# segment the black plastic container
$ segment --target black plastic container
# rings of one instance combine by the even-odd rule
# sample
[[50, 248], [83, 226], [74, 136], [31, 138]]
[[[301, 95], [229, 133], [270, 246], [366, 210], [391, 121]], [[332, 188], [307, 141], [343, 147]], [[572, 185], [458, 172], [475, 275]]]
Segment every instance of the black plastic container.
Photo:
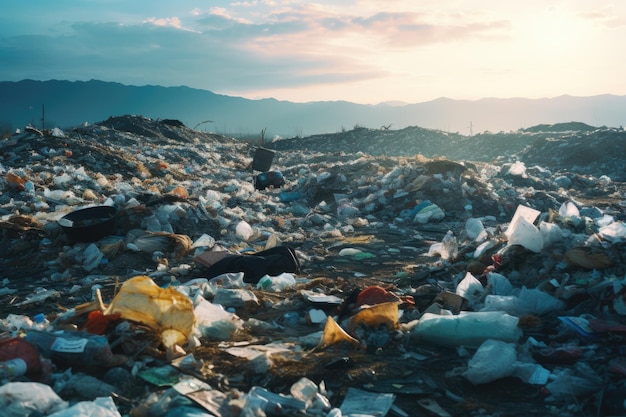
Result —
[[264, 172], [269, 171], [272, 164], [275, 152], [271, 150], [263, 148], [257, 148], [252, 162], [252, 169], [258, 171]]
[[96, 241], [104, 237], [115, 233], [117, 222], [117, 208], [112, 206], [94, 206], [76, 210], [67, 214], [60, 219], [58, 223], [65, 232], [69, 240], [76, 242], [91, 242]]
[[286, 183], [283, 174], [279, 171], [268, 171], [255, 176], [255, 189], [259, 190], [263, 190], [270, 187], [279, 188]]

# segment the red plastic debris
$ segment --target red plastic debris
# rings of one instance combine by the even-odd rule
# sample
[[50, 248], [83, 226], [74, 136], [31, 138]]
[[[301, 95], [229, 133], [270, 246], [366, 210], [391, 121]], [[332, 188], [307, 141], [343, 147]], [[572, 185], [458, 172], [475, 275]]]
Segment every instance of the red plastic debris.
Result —
[[108, 315], [104, 315], [102, 311], [96, 310], [89, 313], [88, 318], [86, 322], [83, 327], [83, 330], [93, 334], [101, 335], [105, 333], [111, 324], [115, 322], [120, 319], [121, 315], [120, 313], [116, 313]]

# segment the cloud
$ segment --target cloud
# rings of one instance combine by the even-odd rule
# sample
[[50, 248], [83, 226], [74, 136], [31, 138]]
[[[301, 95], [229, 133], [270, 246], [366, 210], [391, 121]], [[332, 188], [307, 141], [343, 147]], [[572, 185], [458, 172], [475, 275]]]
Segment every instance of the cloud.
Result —
[[165, 18], [161, 18], [151, 17], [146, 19], [146, 23], [151, 23], [157, 26], [167, 27], [166, 26], [182, 29], [182, 25], [180, 19], [177, 17]]
[[[572, 82], [558, 74], [563, 62], [585, 74], [582, 56], [596, 55], [593, 61], [597, 67], [624, 67], [617, 60], [618, 40], [623, 38], [617, 30], [626, 28], [625, 15], [607, 7], [590, 7], [578, 12], [562, 5], [545, 14], [545, 4], [532, 3], [521, 5], [482, 0], [475, 3], [463, 1], [433, 6], [424, 1], [410, 0], [342, 0], [310, 2], [291, 0], [238, 0], [231, 2], [218, 0], [201, 9], [196, 1], [184, 0], [175, 3], [156, 1], [150, 9], [126, 1], [111, 8], [109, 3], [92, 0], [79, 9], [53, 9], [39, 16], [31, 16], [23, 6], [21, 14], [10, 13], [11, 19], [0, 31], [1, 80], [62, 78], [72, 80], [98, 79], [133, 84], [183, 85], [236, 95], [284, 92], [299, 96], [306, 90], [317, 96], [347, 94], [365, 96], [364, 90], [373, 91], [375, 86], [386, 94], [406, 94], [410, 91], [429, 91], [428, 95], [458, 95], [464, 89], [484, 90], [472, 93], [473, 98], [489, 92], [483, 89], [498, 87], [494, 95], [518, 94], [522, 84], [535, 86], [537, 80]], [[589, 84], [587, 75], [575, 85]], [[20, 30], [9, 32], [9, 25], [16, 25]], [[53, 6], [42, 0], [39, 7]], [[574, 53], [566, 47], [575, 43]], [[100, 8], [87, 10], [87, 5]]]
[[303, 86], [342, 84], [382, 78], [390, 74], [380, 63], [367, 57], [377, 48], [407, 49], [468, 36], [487, 36], [507, 28], [504, 23], [496, 21], [486, 24], [454, 23], [463, 16], [447, 16], [454, 24], [440, 25], [432, 14], [379, 12], [359, 15], [341, 10], [336, 5], [284, 2], [277, 4], [266, 2], [233, 2], [227, 7], [212, 7], [206, 10], [192, 9], [178, 16], [144, 18], [141, 22], [123, 24], [82, 22], [64, 26], [63, 34], [48, 31], [47, 36], [10, 38], [0, 42], [0, 54], [11, 59], [0, 71], [4, 79], [15, 79], [26, 62], [41, 74], [53, 74], [70, 79], [98, 79], [140, 84], [146, 82], [164, 85], [187, 85], [219, 91], [237, 91], [243, 94], [250, 91]]

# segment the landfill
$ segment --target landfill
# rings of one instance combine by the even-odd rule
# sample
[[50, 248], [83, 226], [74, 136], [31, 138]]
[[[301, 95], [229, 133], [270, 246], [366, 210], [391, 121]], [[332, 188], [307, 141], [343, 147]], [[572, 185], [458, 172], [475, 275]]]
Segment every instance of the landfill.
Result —
[[191, 129], [176, 120], [127, 115], [70, 128], [38, 129], [30, 125], [0, 140], [0, 268], [0, 416], [198, 416], [603, 416], [626, 416], [626, 131], [571, 123], [446, 140], [446, 133], [410, 127], [399, 131], [360, 128], [316, 137], [254, 142]]

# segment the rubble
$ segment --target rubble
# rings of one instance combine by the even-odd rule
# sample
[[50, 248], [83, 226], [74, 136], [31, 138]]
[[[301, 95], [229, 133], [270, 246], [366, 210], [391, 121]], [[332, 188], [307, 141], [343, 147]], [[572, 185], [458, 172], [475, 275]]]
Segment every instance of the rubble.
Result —
[[[2, 231], [0, 307], [0, 340], [21, 340], [38, 347], [41, 363], [36, 372], [2, 373], [0, 400], [9, 414], [140, 416], [209, 415], [229, 417], [256, 415], [411, 415], [416, 404], [436, 415], [624, 415], [624, 342], [626, 309], [626, 243], [623, 129], [542, 126], [511, 134], [484, 134], [469, 138], [450, 135], [444, 143], [438, 133], [417, 128], [398, 131], [357, 129], [327, 138], [299, 138], [258, 145], [190, 129], [175, 120], [155, 120], [140, 116], [120, 116], [92, 125], [46, 131], [29, 128], [0, 142], [0, 227]], [[259, 186], [257, 171], [280, 173], [280, 183]], [[15, 352], [0, 352], [1, 362], [21, 360]]]

